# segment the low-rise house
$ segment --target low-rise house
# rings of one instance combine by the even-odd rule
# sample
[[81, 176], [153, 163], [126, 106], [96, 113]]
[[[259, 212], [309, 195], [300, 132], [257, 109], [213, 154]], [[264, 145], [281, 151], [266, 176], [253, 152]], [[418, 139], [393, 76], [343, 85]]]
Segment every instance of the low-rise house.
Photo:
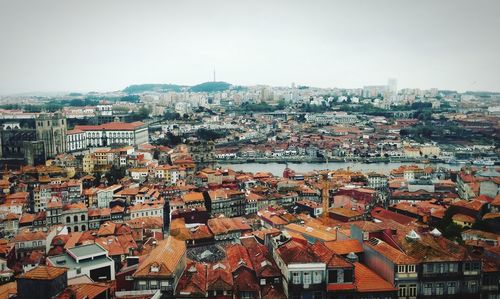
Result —
[[283, 276], [283, 289], [287, 298], [323, 298], [326, 288], [326, 264], [317, 256], [314, 253], [310, 246], [293, 240], [292, 240], [274, 249], [273, 254], [275, 260]]
[[216, 189], [218, 190], [208, 192], [208, 203], [206, 203], [207, 209], [211, 215], [223, 215], [227, 217], [235, 217], [245, 215], [246, 200], [244, 192], [227, 189]]
[[182, 275], [179, 280], [177, 285], [175, 289], [175, 294], [176, 298], [207, 298], [207, 267], [205, 264], [194, 262], [188, 262]]
[[15, 244], [16, 258], [20, 259], [30, 254], [34, 251], [40, 252], [42, 254], [46, 254], [46, 243], [47, 233], [40, 231], [31, 231], [25, 230], [18, 233], [12, 240]]
[[67, 249], [65, 254], [47, 257], [47, 265], [55, 267], [62, 267], [67, 268], [67, 278], [70, 279], [82, 275], [86, 275], [94, 281], [107, 281], [115, 279], [115, 262], [108, 256], [108, 252], [101, 246], [97, 244], [90, 244], [88, 245], [82, 245]]
[[55, 296], [61, 293], [68, 285], [67, 269], [62, 267], [43, 266], [39, 266], [17, 277], [17, 298], [26, 299], [37, 297], [38, 298], [55, 298]]
[[172, 237], [168, 237], [167, 239], [159, 241], [147, 256], [140, 262], [138, 267], [132, 276], [135, 290], [160, 290], [166, 296], [173, 296], [176, 287], [181, 276], [186, 266], [186, 247], [185, 243]]
[[216, 298], [229, 299], [233, 298], [233, 288], [234, 284], [233, 277], [230, 266], [227, 261], [222, 261], [207, 265], [207, 292], [208, 298]]
[[67, 226], [68, 232], [72, 232], [85, 231], [88, 229], [88, 209], [86, 205], [82, 203], [75, 203], [71, 204], [63, 205], [62, 214], [61, 212], [62, 223]]
[[398, 296], [404, 298], [409, 297], [414, 298], [418, 296], [417, 290], [418, 288], [418, 270], [417, 272], [418, 261], [383, 241], [377, 238], [373, 238], [363, 243], [364, 251], [364, 261], [367, 266], [393, 285], [398, 289]]
[[209, 219], [207, 223], [209, 228], [213, 234], [216, 242], [223, 242], [223, 243], [236, 241], [237, 243], [243, 232], [251, 232], [251, 228], [247, 222], [246, 218], [238, 217], [235, 218], [217, 218]]
[[239, 298], [260, 298], [260, 289], [255, 272], [248, 253], [245, 247], [240, 244], [232, 244], [226, 249], [227, 259], [229, 263], [233, 277], [234, 286], [233, 287], [233, 294]]

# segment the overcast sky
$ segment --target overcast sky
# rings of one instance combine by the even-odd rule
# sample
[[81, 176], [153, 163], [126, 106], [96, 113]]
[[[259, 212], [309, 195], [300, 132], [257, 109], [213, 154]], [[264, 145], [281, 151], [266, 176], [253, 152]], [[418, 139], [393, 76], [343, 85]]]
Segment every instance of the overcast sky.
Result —
[[40, 91], [105, 91], [122, 89], [130, 84], [155, 83], [195, 84], [210, 80], [215, 66], [218, 80], [243, 85], [265, 84], [284, 86], [293, 83], [322, 87], [361, 87], [365, 85], [385, 84], [390, 77], [398, 78], [398, 87], [408, 87], [500, 91], [500, 1], [464, 0], [386, 0], [346, 1], [283, 0], [216, 1], [124, 0], [40, 1], [0, 0], [0, 94]]

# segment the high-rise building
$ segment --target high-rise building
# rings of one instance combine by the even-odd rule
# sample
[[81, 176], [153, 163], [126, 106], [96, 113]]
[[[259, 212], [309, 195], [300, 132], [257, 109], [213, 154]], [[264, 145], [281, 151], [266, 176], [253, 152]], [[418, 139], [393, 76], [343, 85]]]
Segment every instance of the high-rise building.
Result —
[[388, 91], [393, 95], [397, 95], [398, 90], [397, 87], [397, 79], [393, 78], [389, 78], [391, 79], [388, 79]]
[[50, 158], [62, 153], [65, 153], [66, 149], [66, 135], [67, 127], [66, 118], [60, 111], [55, 113], [43, 113], [38, 116], [36, 120], [36, 130], [37, 140], [44, 142], [46, 156]]

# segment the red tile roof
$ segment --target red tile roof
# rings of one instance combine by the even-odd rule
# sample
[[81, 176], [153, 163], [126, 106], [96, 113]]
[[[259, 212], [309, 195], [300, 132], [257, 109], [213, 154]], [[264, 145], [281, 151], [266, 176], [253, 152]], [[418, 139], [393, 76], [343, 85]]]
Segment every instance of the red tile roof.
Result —
[[346, 255], [350, 253], [351, 252], [358, 253], [362, 253], [363, 249], [361, 244], [358, 240], [350, 239], [348, 240], [340, 240], [328, 242], [325, 242], [325, 246], [334, 252], [340, 255]]
[[176, 289], [176, 297], [182, 297], [186, 296], [191, 298], [193, 296], [197, 297], [200, 296], [204, 297], [206, 292], [207, 274], [207, 269], [206, 265], [199, 263], [190, 261], [192, 262], [187, 263], [186, 267], [183, 273], [178, 282]]
[[56, 278], [66, 273], [68, 269], [59, 267], [42, 266], [38, 266], [33, 269], [25, 273], [18, 276], [18, 278], [30, 279], [33, 280], [51, 280]]
[[387, 292], [396, 291], [397, 289], [393, 287], [393, 285], [385, 280], [367, 267], [360, 263], [354, 263], [355, 271], [355, 282], [357, 289], [357, 291], [362, 293], [365, 292], [373, 293], [374, 292]]
[[140, 127], [146, 125], [142, 122], [137, 121], [137, 122], [128, 123], [122, 122], [113, 122], [107, 123], [100, 125], [79, 125], [75, 126], [75, 129], [85, 131], [131, 131], [135, 130]]

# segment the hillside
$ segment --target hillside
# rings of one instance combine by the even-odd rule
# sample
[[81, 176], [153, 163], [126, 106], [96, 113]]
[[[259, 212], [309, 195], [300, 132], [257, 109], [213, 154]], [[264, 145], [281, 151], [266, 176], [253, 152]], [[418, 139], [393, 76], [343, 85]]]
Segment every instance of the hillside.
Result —
[[138, 84], [136, 85], [131, 85], [122, 90], [127, 93], [139, 93], [153, 91], [173, 91], [178, 92], [187, 87], [187, 86], [178, 85], [174, 84]]
[[230, 89], [231, 86], [232, 85], [226, 82], [205, 82], [191, 87], [189, 90], [193, 92], [213, 92], [222, 91]]

